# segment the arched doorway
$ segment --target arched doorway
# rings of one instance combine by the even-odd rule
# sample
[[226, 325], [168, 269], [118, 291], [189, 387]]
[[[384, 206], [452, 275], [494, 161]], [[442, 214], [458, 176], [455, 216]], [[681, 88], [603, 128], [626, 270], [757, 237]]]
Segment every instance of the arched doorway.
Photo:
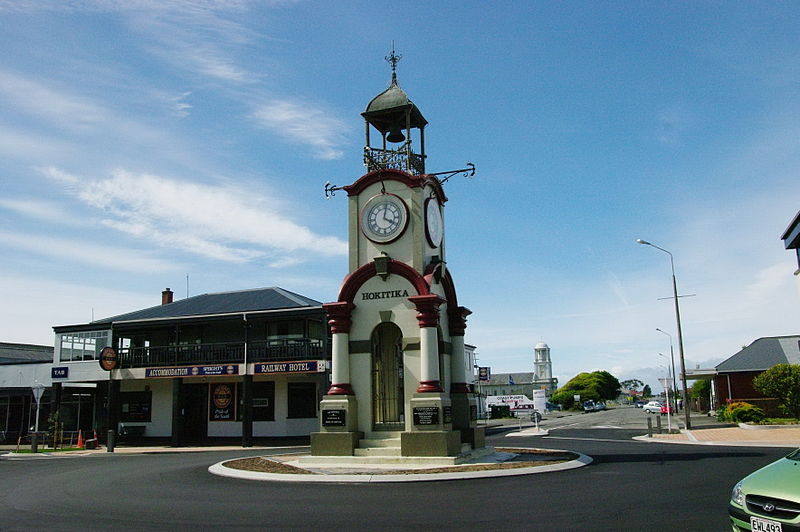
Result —
[[398, 326], [393, 323], [386, 322], [378, 325], [373, 331], [371, 340], [372, 346], [372, 399], [373, 429], [378, 430], [392, 431], [403, 430], [405, 425], [404, 410], [404, 368], [402, 346], [402, 332]]

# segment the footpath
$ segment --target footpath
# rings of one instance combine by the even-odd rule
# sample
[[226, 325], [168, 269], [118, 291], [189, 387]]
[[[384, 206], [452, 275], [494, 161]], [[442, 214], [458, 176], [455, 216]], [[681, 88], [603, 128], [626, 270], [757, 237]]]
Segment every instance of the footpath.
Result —
[[664, 443], [707, 445], [778, 447], [796, 448], [800, 446], [800, 425], [758, 425], [740, 424], [735, 426], [727, 423], [720, 423], [715, 418], [701, 415], [692, 415], [690, 419], [691, 429], [686, 431], [684, 419], [680, 416], [674, 416], [671, 420], [679, 426], [681, 432], [669, 434], [665, 433], [641, 436], [634, 438], [639, 441]]

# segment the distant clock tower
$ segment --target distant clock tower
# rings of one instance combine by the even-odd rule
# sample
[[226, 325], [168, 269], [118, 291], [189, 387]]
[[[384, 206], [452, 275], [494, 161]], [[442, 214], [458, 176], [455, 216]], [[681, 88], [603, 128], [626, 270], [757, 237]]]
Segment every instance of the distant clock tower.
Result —
[[396, 66], [399, 58], [393, 51], [387, 59], [392, 67], [391, 85], [372, 100], [362, 114], [365, 124], [364, 162], [368, 173], [343, 188], [348, 194], [349, 239], [349, 273], [343, 283], [337, 301], [325, 305], [332, 334], [332, 385], [321, 402], [321, 431], [312, 435], [312, 455], [395, 456], [457, 456], [467, 443], [471, 448], [484, 447], [483, 429], [476, 426], [477, 404], [468, 382], [472, 373], [465, 360], [464, 335], [469, 310], [458, 305], [455, 288], [446, 261], [446, 239], [443, 209], [447, 199], [438, 177], [425, 173], [424, 127], [428, 124], [419, 109], [397, 83]]

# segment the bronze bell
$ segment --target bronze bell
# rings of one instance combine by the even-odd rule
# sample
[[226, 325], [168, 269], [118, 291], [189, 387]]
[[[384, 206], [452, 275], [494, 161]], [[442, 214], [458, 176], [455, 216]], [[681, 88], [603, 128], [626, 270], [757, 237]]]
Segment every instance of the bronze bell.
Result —
[[391, 127], [388, 135], [386, 138], [387, 142], [397, 143], [401, 142], [405, 140], [405, 136], [403, 135], [402, 130], [400, 124], [396, 124]]

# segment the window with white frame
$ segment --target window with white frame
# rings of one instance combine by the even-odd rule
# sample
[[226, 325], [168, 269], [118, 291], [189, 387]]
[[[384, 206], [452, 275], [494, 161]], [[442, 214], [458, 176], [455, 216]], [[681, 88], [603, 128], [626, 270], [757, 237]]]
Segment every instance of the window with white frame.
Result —
[[91, 331], [63, 333], [59, 335], [60, 355], [60, 362], [73, 361], [98, 360], [101, 352], [103, 348], [110, 345], [110, 341], [111, 331]]

